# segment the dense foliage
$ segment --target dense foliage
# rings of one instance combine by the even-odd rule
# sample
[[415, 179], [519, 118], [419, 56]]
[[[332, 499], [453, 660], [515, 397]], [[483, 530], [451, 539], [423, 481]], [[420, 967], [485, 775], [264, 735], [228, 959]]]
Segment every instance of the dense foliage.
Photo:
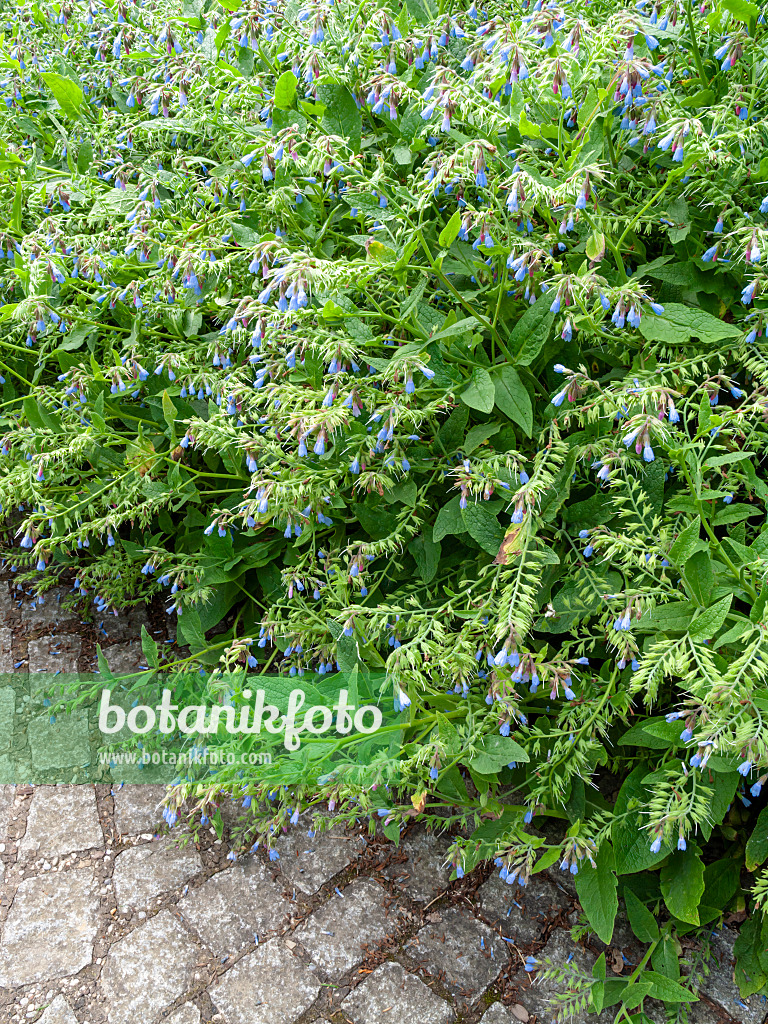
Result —
[[[768, 776], [766, 598], [768, 480], [759, 462], [768, 448], [766, 43], [761, 11], [748, 0], [646, 2], [488, 3], [461, 10], [450, 0], [408, 0], [406, 4], [232, 0], [118, 3], [6, 3], [0, 51], [0, 281], [1, 499], [15, 572], [44, 589], [76, 573], [75, 595], [100, 614], [162, 593], [197, 666], [201, 698], [240, 700], [235, 667], [302, 677], [322, 694], [333, 693], [336, 667], [370, 681], [377, 670], [406, 720], [400, 750], [361, 758], [355, 744], [308, 743], [288, 764], [217, 776], [223, 789], [247, 792], [249, 842], [328, 802], [339, 816], [368, 814], [394, 838], [409, 819], [474, 822], [477, 831], [451, 848], [458, 875], [491, 856], [511, 883], [552, 865], [572, 871], [591, 928], [609, 940], [620, 896], [649, 954], [629, 979], [571, 973], [563, 1015], [585, 998], [639, 1021], [645, 997], [661, 998], [680, 1020], [700, 979], [703, 957], [679, 973], [680, 936], [707, 933], [726, 908], [751, 911], [736, 946], [742, 996], [766, 991], [768, 953], [760, 905], [767, 890], [768, 814], [760, 791]], [[216, 790], [181, 786], [209, 815]]]

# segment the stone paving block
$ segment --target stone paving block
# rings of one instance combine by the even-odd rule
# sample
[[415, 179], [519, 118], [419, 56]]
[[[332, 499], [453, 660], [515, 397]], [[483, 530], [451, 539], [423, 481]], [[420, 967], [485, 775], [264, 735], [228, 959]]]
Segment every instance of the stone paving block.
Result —
[[397, 882], [414, 901], [425, 902], [431, 899], [449, 884], [451, 872], [445, 863], [445, 855], [451, 840], [445, 836], [436, 836], [425, 831], [419, 830], [406, 835], [400, 846], [401, 852], [407, 855], [407, 862], [393, 862], [385, 868], [385, 875]]
[[211, 1000], [224, 1017], [227, 1024], [291, 1024], [313, 1003], [321, 988], [316, 978], [276, 938], [261, 945], [254, 951], [241, 959], [210, 992]]
[[113, 880], [119, 910], [123, 911], [131, 907], [141, 910], [155, 896], [176, 889], [204, 867], [200, 855], [191, 842], [181, 847], [172, 837], [164, 837], [158, 840], [131, 848], [119, 854], [115, 861]]
[[742, 1000], [733, 979], [733, 949], [738, 933], [724, 926], [713, 938], [711, 942], [712, 959], [710, 963], [710, 973], [701, 985], [701, 992], [714, 1002], [721, 1006], [742, 1024], [762, 1024], [768, 1008], [756, 995], [747, 1000]]
[[199, 1008], [190, 1003], [186, 1003], [168, 1016], [164, 1021], [164, 1024], [200, 1024], [201, 1017]]
[[255, 934], [261, 937], [278, 926], [282, 918], [290, 909], [290, 905], [281, 895], [264, 865], [251, 858], [240, 862], [210, 878], [181, 901], [178, 906], [180, 911], [212, 951], [218, 955], [234, 952], [253, 942]]
[[11, 785], [0, 785], [0, 842], [3, 842], [7, 833], [7, 828], [13, 804], [15, 788]]
[[65, 673], [76, 673], [78, 660], [80, 656], [82, 643], [79, 636], [62, 634], [30, 641], [28, 646], [29, 672], [54, 673], [58, 671]]
[[100, 980], [100, 1002], [109, 1009], [109, 1024], [134, 1024], [152, 1021], [162, 1009], [177, 999], [191, 984], [198, 953], [189, 936], [169, 910], [163, 910], [145, 924], [137, 928], [112, 946], [105, 961]]
[[[517, 1013], [513, 1013], [512, 1008], [496, 1002], [485, 1013], [480, 1020], [480, 1024], [522, 1024], [526, 1024], [529, 1015], [525, 1007], [518, 1009]], [[521, 1004], [516, 1005], [520, 1008]]]
[[311, 839], [299, 825], [295, 830], [277, 840], [275, 847], [280, 855], [279, 866], [288, 883], [309, 895], [314, 894], [328, 881], [345, 868], [358, 856], [362, 849], [358, 837], [350, 834], [344, 828], [337, 828], [325, 833], [318, 833]]
[[20, 843], [19, 850], [22, 856], [41, 854], [47, 857], [67, 854], [77, 850], [86, 850], [104, 847], [104, 840], [98, 817], [94, 787], [90, 785], [69, 785], [65, 786], [38, 786], [34, 793], [27, 820], [26, 832]]
[[161, 785], [129, 784], [122, 787], [114, 786], [112, 792], [115, 810], [115, 819], [118, 832], [125, 835], [136, 835], [153, 831], [162, 821], [162, 810], [159, 806], [166, 793], [166, 787]]
[[314, 962], [318, 964], [328, 973], [337, 976], [346, 972], [364, 958], [363, 944], [367, 945], [380, 941], [396, 930], [397, 922], [395, 907], [388, 912], [384, 908], [386, 893], [377, 883], [369, 879], [354, 881], [340, 897], [335, 895], [312, 915], [295, 933], [295, 937], [309, 952]]
[[4, 627], [0, 629], [0, 674], [10, 673], [14, 672], [14, 660], [11, 652], [12, 640], [12, 631], [8, 628]]
[[25, 596], [20, 608], [21, 620], [24, 625], [32, 628], [43, 625], [52, 625], [57, 626], [66, 621], [79, 620], [79, 615], [75, 610], [62, 607], [62, 602], [69, 591], [62, 588], [52, 588], [43, 595], [30, 597]]
[[474, 919], [463, 909], [452, 908], [441, 913], [441, 922], [426, 925], [404, 946], [404, 952], [433, 976], [440, 974], [442, 983], [453, 992], [462, 1005], [469, 1006], [494, 982], [507, 962], [506, 944], [485, 924]]
[[76, 1018], [63, 996], [59, 995], [53, 1001], [45, 1010], [42, 1015], [36, 1022], [36, 1024], [79, 1024]]
[[82, 767], [90, 761], [89, 730], [87, 711], [76, 711], [71, 714], [58, 715], [55, 722], [51, 723], [49, 714], [38, 716], [30, 720], [27, 733], [33, 764], [36, 769], [41, 770]]
[[91, 868], [78, 868], [56, 874], [50, 873], [24, 880], [19, 885], [5, 924], [0, 945], [0, 987], [14, 987], [76, 974], [91, 961], [93, 943], [97, 932], [98, 894]]
[[570, 897], [556, 888], [550, 880], [541, 875], [534, 875], [526, 886], [510, 885], [500, 879], [497, 869], [479, 889], [482, 912], [485, 917], [501, 926], [503, 935], [514, 940], [519, 945], [524, 946], [532, 942], [542, 940], [547, 920], [556, 916], [570, 902]]
[[448, 1024], [455, 1019], [455, 1013], [449, 1004], [430, 990], [421, 980], [409, 974], [397, 963], [389, 962], [380, 966], [359, 985], [342, 1003], [342, 1012], [356, 1024], [380, 1024], [390, 1021], [394, 1024], [413, 1022], [420, 1024]]
[[133, 641], [140, 637], [142, 625], [146, 627], [152, 637], [156, 636], [153, 632], [147, 614], [146, 606], [133, 606], [133, 607], [121, 610], [117, 616], [108, 615], [104, 619], [97, 622], [97, 627], [104, 630], [108, 636], [104, 638], [114, 642], [120, 640]]
[[119, 676], [136, 672], [144, 661], [142, 648], [140, 642], [122, 642], [103, 648], [103, 652], [112, 673]]
[[0, 687], [0, 751], [8, 751], [10, 747], [12, 737], [14, 720], [16, 695], [14, 689], [10, 686]]

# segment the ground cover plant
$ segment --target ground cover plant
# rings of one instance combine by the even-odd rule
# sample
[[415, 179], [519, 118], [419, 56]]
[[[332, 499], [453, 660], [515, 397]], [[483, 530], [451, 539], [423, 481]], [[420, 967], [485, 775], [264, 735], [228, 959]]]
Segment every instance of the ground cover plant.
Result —
[[[404, 717], [398, 756], [318, 739], [278, 765], [218, 773], [216, 787], [184, 784], [176, 792], [211, 817], [219, 791], [243, 794], [249, 845], [319, 808], [379, 823], [394, 840], [411, 819], [476, 826], [451, 848], [458, 877], [489, 857], [512, 884], [546, 868], [573, 872], [589, 928], [609, 942], [620, 898], [648, 953], [629, 977], [611, 978], [602, 956], [592, 974], [531, 963], [532, 970], [569, 973], [560, 1016], [585, 1003], [642, 1022], [647, 998], [664, 1000], [672, 1020], [684, 1020], [706, 967], [706, 938], [726, 910], [742, 920], [735, 973], [744, 999], [767, 991], [768, 810], [760, 792], [768, 776], [766, 627], [768, 348], [765, 337], [768, 177], [764, 17], [750, 0], [707, 2], [437, 3], [186, 0], [182, 3], [5, 3], [0, 47], [0, 372], [2, 376], [0, 500], [6, 517], [6, 559], [42, 592], [63, 578], [95, 616], [161, 594], [191, 656], [172, 667], [145, 637], [148, 670], [198, 666], [197, 698], [243, 702], [241, 670], [297, 678], [320, 695], [333, 694], [338, 671], [370, 687]], [[226, 750], [242, 739], [208, 737]]]

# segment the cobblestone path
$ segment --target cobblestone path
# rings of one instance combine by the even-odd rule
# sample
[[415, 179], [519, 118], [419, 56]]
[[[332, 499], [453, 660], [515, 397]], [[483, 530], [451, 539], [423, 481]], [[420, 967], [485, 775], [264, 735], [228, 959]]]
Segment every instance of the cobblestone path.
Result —
[[[384, 840], [370, 840], [363, 828], [308, 837], [308, 821], [280, 839], [280, 859], [271, 863], [258, 853], [233, 862], [227, 859], [229, 830], [237, 813], [224, 806], [225, 834], [204, 828], [199, 840], [159, 827], [162, 786], [90, 784], [57, 786], [0, 786], [0, 1022], [54, 1024], [434, 1024], [550, 1024], [553, 1014], [547, 1003], [557, 988], [540, 984], [522, 966], [527, 953], [589, 968], [605, 947], [594, 939], [575, 945], [568, 932], [580, 913], [568, 876], [538, 874], [527, 888], [505, 885], [488, 867], [452, 884], [442, 859], [449, 840], [410, 828], [398, 849]], [[114, 669], [128, 671], [140, 661], [140, 614], [108, 626], [86, 625], [61, 613], [55, 596], [36, 608], [14, 589], [6, 590], [0, 608], [0, 672], [33, 673], [68, 664], [70, 670], [92, 670], [97, 638]], [[742, 1004], [733, 985], [731, 952], [736, 933], [725, 928], [712, 936], [710, 972], [702, 984], [703, 1000], [690, 1010], [689, 1024], [764, 1024], [767, 1007], [757, 1000]], [[607, 956], [614, 973], [628, 976], [643, 953], [627, 928], [619, 923]], [[3, 737], [19, 696], [19, 686], [0, 683], [0, 768]], [[596, 1017], [577, 1012], [573, 1020], [611, 1022], [612, 1011]], [[161, 628], [143, 620], [156, 636], [172, 641]], [[653, 1020], [664, 1023], [663, 1009], [653, 1008]]]

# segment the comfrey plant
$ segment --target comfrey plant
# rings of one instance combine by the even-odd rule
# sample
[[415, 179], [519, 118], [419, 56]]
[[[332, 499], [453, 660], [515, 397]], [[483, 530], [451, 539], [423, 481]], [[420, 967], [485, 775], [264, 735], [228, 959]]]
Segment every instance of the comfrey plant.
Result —
[[680, 936], [717, 923], [726, 907], [749, 912], [736, 947], [743, 998], [766, 988], [768, 813], [761, 790], [768, 776], [767, 482], [761, 463], [768, 446], [766, 30], [760, 8], [748, 0], [489, 3], [246, 0], [94, 3], [19, 3], [3, 12], [0, 148], [0, 369], [3, 385], [0, 496], [7, 522], [6, 556], [18, 578], [44, 589], [63, 579], [96, 615], [161, 596], [201, 675], [200, 699], [239, 699], [232, 670], [294, 676], [332, 693], [336, 671], [386, 679], [377, 696], [402, 714], [398, 752], [305, 756], [178, 786], [209, 818], [218, 792], [242, 794], [250, 839], [271, 848], [275, 833], [325, 805], [341, 818], [366, 817], [396, 841], [407, 822], [476, 824], [450, 851], [457, 877], [490, 857], [511, 886], [546, 868], [571, 872], [591, 929], [609, 942], [620, 895], [647, 954], [630, 976], [577, 978], [560, 1015], [587, 1001], [638, 1022], [645, 997], [681, 1006], [695, 998], [696, 972], [679, 970]]

